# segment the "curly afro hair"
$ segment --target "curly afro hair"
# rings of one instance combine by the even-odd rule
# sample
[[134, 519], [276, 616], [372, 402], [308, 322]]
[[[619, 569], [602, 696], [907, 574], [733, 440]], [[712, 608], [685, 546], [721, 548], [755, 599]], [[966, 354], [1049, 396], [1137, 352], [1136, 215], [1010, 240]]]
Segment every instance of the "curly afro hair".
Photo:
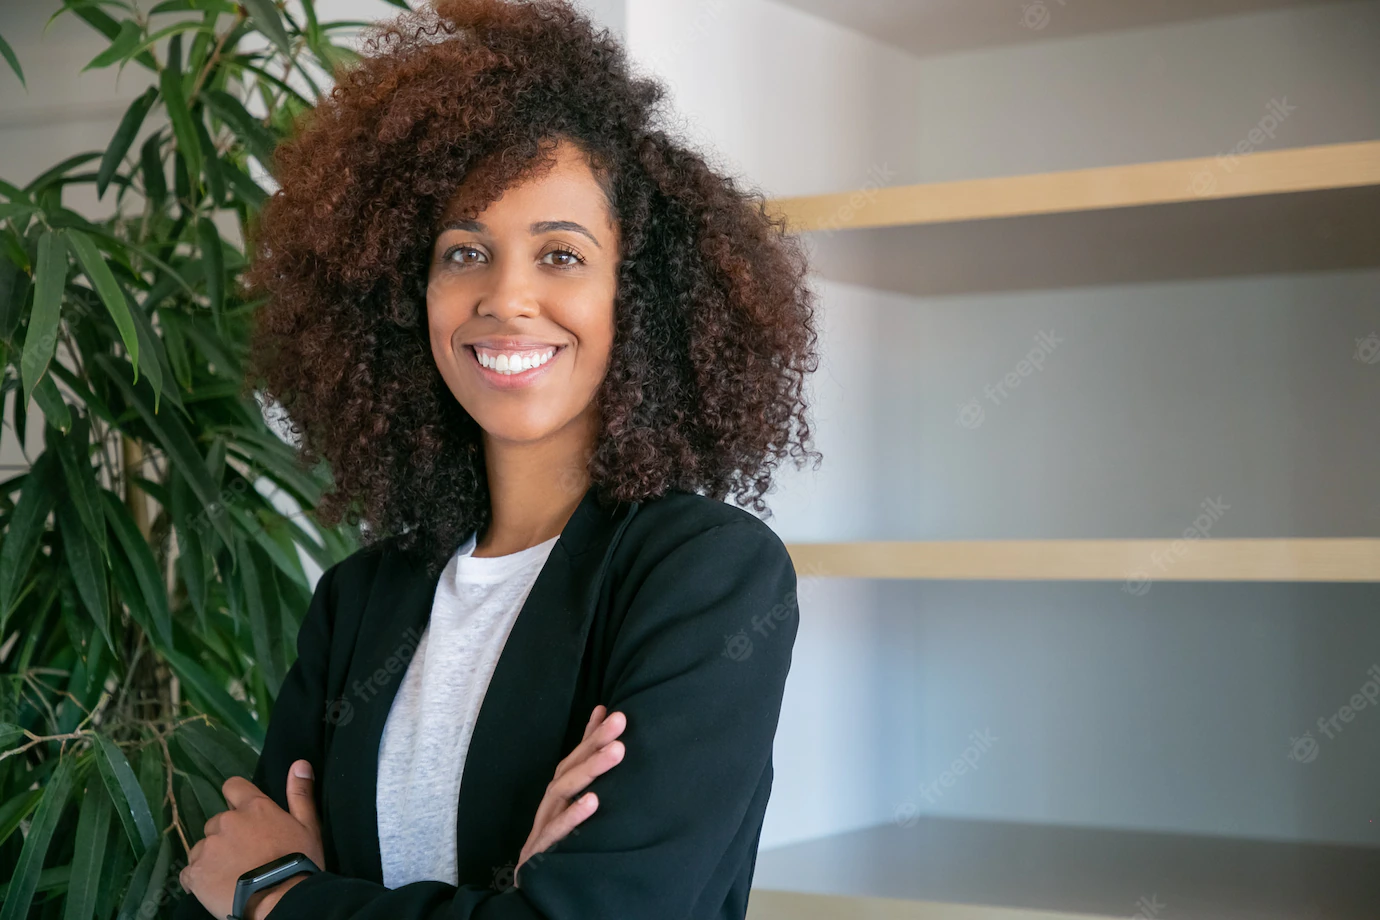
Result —
[[656, 80], [631, 76], [621, 44], [563, 0], [437, 0], [434, 7], [401, 15], [369, 32], [361, 61], [337, 73], [337, 85], [274, 154], [278, 190], [267, 202], [255, 229], [246, 290], [266, 298], [253, 334], [247, 376], [282, 407], [305, 464], [326, 460], [335, 480], [315, 512], [324, 524], [363, 523], [366, 543], [393, 536], [399, 549], [420, 554], [434, 572], [464, 539], [491, 519], [480, 427], [448, 390], [430, 350], [425, 313], [427, 262], [444, 209], [465, 182], [464, 214], [474, 216], [549, 160], [553, 140], [568, 140], [585, 154], [605, 193], [621, 239], [610, 368], [597, 393], [602, 429], [586, 468], [601, 503], [648, 500], [676, 488], [762, 510], [777, 462], [793, 456], [801, 466], [813, 454], [804, 391], [806, 375], [817, 369], [815, 307], [802, 246], [756, 192], [742, 189], [656, 124], [665, 88]]

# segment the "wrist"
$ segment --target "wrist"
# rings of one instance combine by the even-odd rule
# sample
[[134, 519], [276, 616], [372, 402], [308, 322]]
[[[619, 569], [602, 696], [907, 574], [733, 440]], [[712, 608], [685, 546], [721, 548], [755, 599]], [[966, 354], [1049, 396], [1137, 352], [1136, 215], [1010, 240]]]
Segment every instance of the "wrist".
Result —
[[265, 920], [273, 909], [290, 888], [306, 879], [307, 875], [297, 875], [285, 880], [269, 889], [255, 893], [249, 900], [246, 907], [245, 920]]

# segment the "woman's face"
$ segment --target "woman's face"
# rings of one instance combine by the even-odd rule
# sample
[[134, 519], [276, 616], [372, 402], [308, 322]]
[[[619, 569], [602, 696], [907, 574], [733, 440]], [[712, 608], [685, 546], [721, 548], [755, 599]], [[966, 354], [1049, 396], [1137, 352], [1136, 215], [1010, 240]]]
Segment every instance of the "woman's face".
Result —
[[608, 368], [614, 333], [614, 305], [619, 247], [616, 228], [611, 224], [606, 199], [582, 153], [568, 142], [561, 142], [553, 169], [507, 191], [472, 221], [462, 222], [448, 209], [432, 251], [426, 297], [430, 341], [435, 362], [454, 396], [491, 438], [514, 442], [533, 442], [547, 438], [594, 409], [593, 398]]

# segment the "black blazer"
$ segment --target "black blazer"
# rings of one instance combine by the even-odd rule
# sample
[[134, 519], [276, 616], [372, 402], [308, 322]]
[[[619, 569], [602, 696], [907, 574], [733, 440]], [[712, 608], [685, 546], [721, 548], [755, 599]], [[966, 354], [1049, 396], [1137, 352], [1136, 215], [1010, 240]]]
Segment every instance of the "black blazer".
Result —
[[[784, 544], [769, 526], [743, 508], [678, 489], [654, 500], [601, 507], [592, 487], [567, 523], [531, 590], [502, 651], [473, 731], [458, 799], [458, 887], [433, 880], [383, 887], [376, 809], [377, 757], [386, 716], [431, 608], [437, 581], [387, 540], [356, 552], [323, 572], [298, 635], [298, 658], [282, 685], [252, 782], [286, 809], [286, 770], [299, 757], [313, 763], [326, 866], [285, 893], [271, 920], [742, 920], [773, 775], [772, 748], [798, 621], [796, 574]], [[600, 805], [573, 833], [523, 865], [515, 888], [512, 871], [557, 763], [579, 743], [593, 707], [601, 703], [627, 715], [625, 759], [590, 784]], [[178, 920], [204, 920], [211, 915], [188, 894], [173, 913]]]

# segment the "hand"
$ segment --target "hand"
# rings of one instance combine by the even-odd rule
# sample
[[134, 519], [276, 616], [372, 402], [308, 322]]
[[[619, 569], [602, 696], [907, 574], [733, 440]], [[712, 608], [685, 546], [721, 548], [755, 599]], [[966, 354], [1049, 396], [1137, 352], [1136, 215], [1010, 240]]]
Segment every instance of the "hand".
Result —
[[520, 887], [517, 874], [524, 863], [565, 837], [598, 808], [597, 796], [592, 791], [572, 802], [572, 798], [596, 778], [620, 762], [624, 755], [624, 743], [615, 740], [626, 727], [626, 716], [619, 711], [605, 717], [606, 707], [599, 705], [593, 710], [580, 744], [558, 764], [554, 778], [538, 808], [533, 827], [514, 872], [515, 887]]
[[[179, 874], [180, 883], [214, 916], [222, 919], [230, 914], [236, 881], [244, 872], [292, 852], [302, 852], [324, 870], [324, 849], [313, 796], [313, 780], [310, 762], [298, 760], [290, 768], [286, 786], [289, 811], [285, 811], [247, 779], [235, 775], [224, 783], [221, 790], [230, 808], [209, 818], [204, 829], [205, 837], [191, 848], [188, 865]], [[246, 920], [262, 920], [292, 884], [301, 880], [300, 876], [252, 897], [246, 912]]]

